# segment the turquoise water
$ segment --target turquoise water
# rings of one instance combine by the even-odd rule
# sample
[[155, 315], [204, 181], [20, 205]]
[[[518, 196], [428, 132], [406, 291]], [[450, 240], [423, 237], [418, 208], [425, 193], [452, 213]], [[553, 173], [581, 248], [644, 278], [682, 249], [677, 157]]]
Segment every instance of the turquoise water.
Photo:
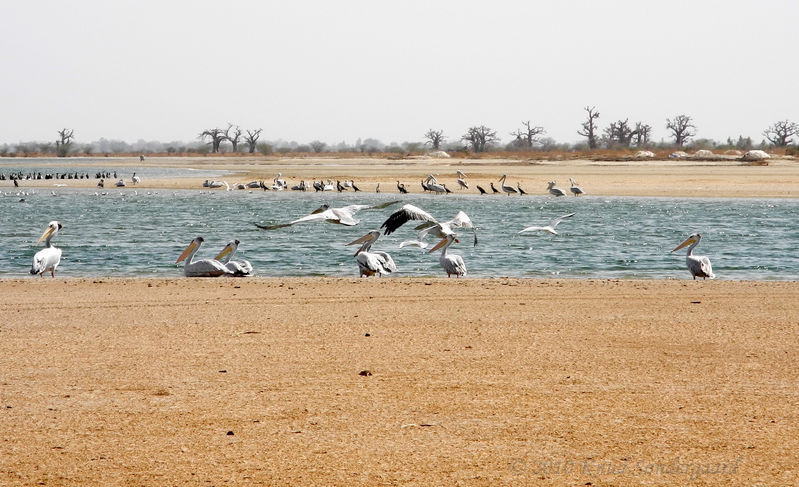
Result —
[[[402, 195], [402, 202], [415, 204], [445, 221], [461, 210], [467, 212], [478, 227], [478, 245], [473, 248], [470, 234], [463, 233], [460, 243], [450, 248], [464, 257], [470, 277], [667, 278], [691, 279], [684, 262], [685, 252], [668, 253], [694, 231], [704, 234], [697, 253], [710, 256], [717, 279], [799, 280], [799, 230], [799, 200], [648, 198], [624, 197], [564, 197], [532, 196], [520, 197], [465, 195]], [[0, 200], [0, 277], [27, 277], [33, 255], [40, 247], [33, 246], [50, 220], [58, 220], [65, 226], [53, 243], [64, 251], [58, 275], [74, 277], [182, 277], [182, 267], [173, 263], [192, 238], [201, 235], [206, 241], [197, 258], [213, 257], [233, 237], [242, 242], [236, 258], [250, 260], [258, 276], [358, 276], [353, 247], [344, 245], [378, 227], [398, 205], [382, 210], [360, 211], [361, 224], [351, 227], [322, 223], [303, 224], [271, 231], [260, 230], [252, 223], [273, 224], [304, 216], [325, 202], [337, 207], [352, 204], [374, 204], [401, 198], [398, 193], [317, 193], [245, 191], [137, 191], [132, 188], [110, 189], [105, 196], [93, 190], [54, 188], [20, 196], [6, 186]], [[390, 236], [382, 236], [374, 248], [390, 252], [400, 269], [396, 276], [440, 276], [438, 253], [430, 255], [415, 247], [398, 248], [399, 242], [416, 237], [410, 223]], [[525, 226], [546, 224], [553, 218], [573, 211], [577, 215], [558, 226], [559, 236], [541, 233], [516, 235]]]

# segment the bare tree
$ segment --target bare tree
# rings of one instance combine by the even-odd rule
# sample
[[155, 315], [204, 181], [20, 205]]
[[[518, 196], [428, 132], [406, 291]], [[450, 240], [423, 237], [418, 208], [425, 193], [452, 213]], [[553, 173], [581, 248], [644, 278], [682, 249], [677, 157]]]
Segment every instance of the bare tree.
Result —
[[544, 134], [545, 132], [544, 128], [539, 126], [532, 126], [530, 121], [522, 122], [523, 128], [509, 134], [516, 137], [514, 144], [523, 148], [531, 149], [538, 140], [538, 136]]
[[600, 114], [596, 111], [596, 107], [585, 107], [584, 109], [587, 113], [588, 119], [582, 123], [582, 129], [577, 132], [580, 135], [588, 138], [588, 144], [590, 149], [596, 149], [598, 145], [597, 126], [595, 120], [599, 118]]
[[765, 130], [763, 134], [775, 147], [784, 147], [792, 143], [792, 137], [795, 135], [799, 135], [799, 124], [785, 120], [776, 122]]
[[254, 153], [256, 148], [256, 144], [262, 132], [261, 128], [254, 130], [246, 130], [247, 135], [243, 137], [245, 141], [248, 145], [249, 149], [249, 153]]
[[441, 144], [445, 138], [442, 130], [437, 130], [429, 129], [425, 136], [424, 136], [427, 141], [431, 146], [433, 150], [439, 150]]
[[650, 141], [652, 127], [648, 124], [644, 124], [641, 122], [637, 122], [634, 130], [633, 131], [635, 143], [636, 147], [644, 147], [648, 145]]
[[221, 129], [217, 128], [207, 129], [199, 134], [199, 138], [204, 141], [208, 138], [210, 142], [212, 149], [212, 153], [216, 153], [219, 152], [219, 147], [222, 141], [226, 139], [225, 131]]
[[635, 134], [629, 125], [628, 119], [612, 122], [604, 131], [603, 139], [609, 149], [610, 148], [616, 146], [629, 147], [630, 144]]
[[326, 148], [326, 144], [325, 143], [318, 140], [313, 140], [310, 144], [311, 149], [316, 153], [321, 153]]
[[667, 119], [667, 123], [666, 128], [672, 131], [672, 136], [674, 137], [676, 146], [682, 147], [691, 137], [695, 136], [695, 132], [690, 129], [695, 129], [697, 128], [693, 125], [691, 117], [681, 114], [674, 118], [674, 120]]
[[72, 140], [74, 137], [74, 130], [65, 128], [56, 132], [60, 135], [60, 140], [56, 140], [56, 151], [58, 157], [65, 157], [69, 151], [72, 144]]
[[466, 134], [460, 139], [469, 143], [473, 151], [478, 152], [485, 152], [491, 145], [499, 140], [496, 136], [496, 132], [483, 125], [469, 128]]
[[233, 153], [237, 152], [237, 147], [242, 134], [242, 132], [239, 126], [228, 123], [228, 128], [225, 130], [224, 139], [229, 141], [231, 143]]

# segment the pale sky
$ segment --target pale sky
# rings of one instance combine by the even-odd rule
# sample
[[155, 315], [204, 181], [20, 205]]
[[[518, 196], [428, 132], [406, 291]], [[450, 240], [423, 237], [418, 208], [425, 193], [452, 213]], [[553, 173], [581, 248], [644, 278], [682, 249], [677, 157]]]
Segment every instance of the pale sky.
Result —
[[653, 126], [653, 140], [668, 139], [665, 120], [684, 113], [694, 118], [698, 138], [752, 137], [758, 143], [765, 127], [785, 118], [799, 123], [798, 0], [687, 0], [435, 1], [328, 0], [236, 1], [105, 0], [43, 1], [0, 0], [0, 143], [55, 140], [58, 128], [74, 128], [76, 144], [100, 140], [194, 141], [203, 129], [237, 124], [243, 129], [263, 128], [262, 140], [321, 141], [331, 144], [374, 138], [386, 143], [422, 140], [428, 128], [443, 130], [448, 142], [459, 139], [470, 126], [485, 125], [497, 131], [503, 143], [527, 120], [546, 129], [547, 135], [561, 142], [575, 143], [586, 105], [597, 106], [601, 129], [619, 118]]

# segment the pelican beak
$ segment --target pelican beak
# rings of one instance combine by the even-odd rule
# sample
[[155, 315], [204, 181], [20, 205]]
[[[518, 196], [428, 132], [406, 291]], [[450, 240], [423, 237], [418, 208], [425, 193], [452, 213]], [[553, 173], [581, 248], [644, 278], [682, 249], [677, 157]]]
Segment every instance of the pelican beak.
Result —
[[36, 243], [37, 245], [48, 238], [52, 235], [54, 231], [54, 227], [48, 227], [41, 236]]
[[[448, 241], [448, 239], [446, 238], [444, 238], [430, 250], [429, 249], [428, 253], [432, 253], [444, 246]], [[456, 241], [457, 243], [457, 238]]]
[[214, 260], [219, 260], [221, 259], [225, 256], [231, 253], [233, 249], [233, 245], [229, 244], [215, 257], [214, 256]]
[[196, 249], [197, 245], [196, 241], [192, 241], [189, 245], [180, 256], [177, 260], [176, 263], [178, 263], [182, 261], [187, 258], [189, 254], [190, 254]]
[[671, 251], [672, 252], [673, 252], [693, 243], [696, 241], [695, 237], [690, 237], [687, 239]]

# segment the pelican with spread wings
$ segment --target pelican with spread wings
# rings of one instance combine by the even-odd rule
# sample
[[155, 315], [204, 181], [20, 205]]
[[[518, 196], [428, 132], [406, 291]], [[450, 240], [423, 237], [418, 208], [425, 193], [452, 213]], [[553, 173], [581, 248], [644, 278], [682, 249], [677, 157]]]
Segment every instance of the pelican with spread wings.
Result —
[[349, 226], [358, 225], [359, 221], [354, 215], [361, 210], [376, 209], [382, 209], [397, 203], [400, 201], [391, 201], [377, 205], [352, 205], [336, 208], [331, 207], [326, 204], [321, 206], [308, 215], [288, 223], [264, 226], [255, 222], [256, 227], [266, 230], [272, 230], [286, 227], [301, 223], [322, 221]]
[[571, 214], [566, 214], [552, 220], [548, 225], [544, 226], [530, 226], [518, 232], [517, 234], [533, 231], [542, 231], [547, 232], [551, 234], [558, 235], [558, 233], [555, 229], [562, 221], [568, 218], [571, 218], [576, 213], [569, 213]]
[[[418, 245], [423, 248], [427, 245], [421, 245], [423, 238], [428, 234], [438, 238], [443, 238], [447, 235], [455, 235], [455, 228], [463, 228], [472, 229], [474, 237], [474, 246], [477, 244], [476, 228], [466, 212], [460, 211], [450, 220], [440, 222], [427, 212], [411, 204], [406, 204], [401, 208], [388, 217], [388, 218], [381, 226], [384, 230], [384, 235], [389, 235], [406, 223], [412, 220], [421, 221], [423, 222], [414, 229], [419, 232]], [[411, 243], [403, 242], [404, 244], [408, 245]]]

